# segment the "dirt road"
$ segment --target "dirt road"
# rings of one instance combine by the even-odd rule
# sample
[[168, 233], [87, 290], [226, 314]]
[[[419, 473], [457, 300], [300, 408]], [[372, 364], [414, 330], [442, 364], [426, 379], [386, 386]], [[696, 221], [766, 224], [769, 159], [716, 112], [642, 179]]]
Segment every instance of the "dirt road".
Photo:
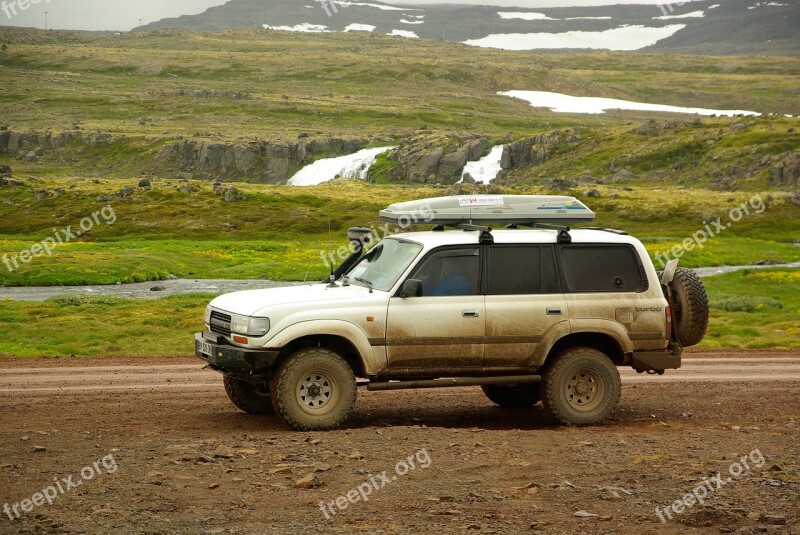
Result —
[[[218, 373], [205, 369], [197, 361], [184, 364], [151, 364], [87, 366], [49, 366], [0, 368], [0, 393], [20, 393], [74, 391], [114, 391], [170, 389], [221, 389], [221, 384]], [[800, 353], [795, 356], [790, 352], [772, 353], [770, 357], [713, 357], [691, 356], [685, 358], [682, 369], [669, 372], [662, 376], [639, 374], [629, 368], [619, 370], [625, 383], [702, 382], [800, 381]]]
[[[554, 427], [540, 411], [508, 411], [496, 407], [476, 388], [380, 393], [361, 391], [355, 413], [346, 429], [328, 433], [290, 432], [273, 417], [252, 417], [239, 412], [226, 400], [220, 377], [190, 360], [0, 360], [0, 506], [7, 503], [11, 512], [0, 515], [0, 533], [178, 533], [182, 534], [349, 533], [705, 533], [753, 532], [800, 533], [800, 351], [778, 352], [690, 353], [683, 369], [660, 377], [623, 372], [623, 399], [614, 419], [605, 426], [583, 429]], [[695, 491], [704, 502], [670, 509], [670, 504]], [[311, 489], [295, 487], [307, 475]]]

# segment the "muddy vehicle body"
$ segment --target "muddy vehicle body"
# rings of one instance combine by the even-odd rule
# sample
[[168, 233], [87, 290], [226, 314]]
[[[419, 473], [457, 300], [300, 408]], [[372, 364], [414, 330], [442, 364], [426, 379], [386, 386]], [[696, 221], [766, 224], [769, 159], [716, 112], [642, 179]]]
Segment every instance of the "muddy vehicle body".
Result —
[[[571, 425], [597, 424], [611, 416], [619, 400], [621, 387], [618, 367], [629, 366], [643, 373], [660, 373], [681, 367], [681, 348], [701, 341], [708, 321], [707, 302], [702, 284], [693, 272], [670, 265], [658, 274], [641, 242], [623, 232], [598, 228], [570, 229], [552, 222], [593, 220], [594, 214], [574, 198], [481, 196], [433, 199], [428, 206], [434, 230], [390, 235], [366, 251], [368, 229], [350, 229], [354, 252], [324, 284], [242, 292], [220, 296], [206, 308], [205, 331], [195, 336], [196, 355], [224, 376], [226, 391], [236, 407], [254, 414], [277, 413], [288, 425], [299, 430], [335, 429], [344, 423], [354, 406], [358, 386], [379, 390], [480, 385], [489, 399], [502, 407], [523, 408], [539, 403], [559, 422]], [[399, 221], [420, 203], [400, 203], [381, 213], [383, 219]], [[475, 224], [493, 220], [512, 226], [501, 230]], [[533, 215], [527, 204], [553, 205]]]

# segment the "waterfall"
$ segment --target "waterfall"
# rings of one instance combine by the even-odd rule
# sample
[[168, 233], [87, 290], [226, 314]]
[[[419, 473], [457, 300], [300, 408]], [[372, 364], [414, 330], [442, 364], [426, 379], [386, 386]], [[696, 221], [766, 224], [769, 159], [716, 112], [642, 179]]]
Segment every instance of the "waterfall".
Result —
[[467, 163], [462, 174], [462, 178], [460, 182], [463, 182], [464, 175], [468, 174], [478, 183], [488, 184], [497, 177], [501, 170], [501, 160], [504, 148], [503, 144], [493, 147], [489, 154], [480, 160]]
[[308, 186], [317, 185], [332, 180], [338, 176], [349, 178], [366, 179], [369, 170], [379, 155], [395, 148], [396, 147], [379, 147], [377, 148], [364, 149], [353, 154], [332, 158], [320, 159], [298, 171], [288, 182], [289, 185], [300, 186]]

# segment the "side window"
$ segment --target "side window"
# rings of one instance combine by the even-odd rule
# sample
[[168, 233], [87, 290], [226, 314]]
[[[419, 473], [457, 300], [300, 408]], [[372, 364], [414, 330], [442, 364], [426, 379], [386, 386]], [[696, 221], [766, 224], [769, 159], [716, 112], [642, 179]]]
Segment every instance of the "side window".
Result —
[[537, 294], [541, 293], [541, 257], [540, 246], [498, 246], [489, 247], [489, 265], [487, 291], [487, 295], [514, 295]]
[[479, 286], [480, 260], [478, 248], [471, 247], [460, 249], [450, 249], [434, 252], [413, 272], [410, 278], [421, 280], [423, 288], [423, 296], [458, 296], [477, 295]]
[[566, 284], [565, 291], [578, 292], [639, 292], [647, 289], [642, 274], [642, 269], [635, 253], [631, 248], [626, 246], [578, 245], [561, 247], [561, 256], [564, 280]]

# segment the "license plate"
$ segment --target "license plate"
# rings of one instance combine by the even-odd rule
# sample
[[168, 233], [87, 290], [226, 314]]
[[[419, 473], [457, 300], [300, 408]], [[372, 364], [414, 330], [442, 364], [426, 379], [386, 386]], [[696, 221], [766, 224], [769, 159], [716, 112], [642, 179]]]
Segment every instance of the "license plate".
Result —
[[213, 356], [213, 352], [210, 344], [201, 341], [200, 346], [200, 351], [201, 353], [209, 356]]

